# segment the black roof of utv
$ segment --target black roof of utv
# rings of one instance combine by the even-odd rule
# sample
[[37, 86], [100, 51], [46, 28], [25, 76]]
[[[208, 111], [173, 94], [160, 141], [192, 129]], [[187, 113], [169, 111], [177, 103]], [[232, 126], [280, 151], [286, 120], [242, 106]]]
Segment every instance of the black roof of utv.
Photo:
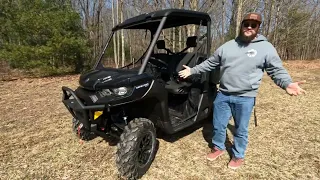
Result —
[[142, 14], [128, 19], [121, 23], [117, 25], [113, 28], [113, 31], [121, 29], [145, 29], [156, 30], [160, 24], [160, 20], [164, 17], [168, 17], [168, 18], [163, 28], [167, 28], [179, 26], [189, 24], [200, 24], [206, 26], [210, 20], [210, 16], [207, 13], [189, 10], [181, 9], [164, 9], [166, 10], [161, 10]]

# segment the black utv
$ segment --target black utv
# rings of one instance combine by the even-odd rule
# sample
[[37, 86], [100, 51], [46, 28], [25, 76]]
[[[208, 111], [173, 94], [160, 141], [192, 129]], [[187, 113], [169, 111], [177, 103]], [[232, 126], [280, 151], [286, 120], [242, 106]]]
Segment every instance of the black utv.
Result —
[[[73, 117], [73, 129], [81, 139], [88, 140], [97, 135], [102, 136], [112, 136], [118, 138], [116, 158], [116, 164], [121, 176], [131, 179], [140, 178], [149, 168], [155, 156], [157, 148], [157, 133], [173, 134], [212, 116], [212, 106], [216, 93], [216, 84], [215, 79], [216, 73], [212, 72], [199, 75], [193, 75], [185, 79], [179, 77], [178, 72], [183, 69], [183, 64], [192, 67], [200, 63], [210, 56], [211, 41], [210, 36], [210, 29], [211, 21], [210, 16], [206, 13], [188, 10], [176, 9], [167, 9], [144, 14], [128, 19], [114, 27], [99, 58], [91, 70], [81, 75], [79, 81], [79, 87], [74, 90], [67, 87], [62, 87], [63, 95], [62, 101]], [[117, 62], [112, 60], [115, 40], [115, 34], [124, 30], [133, 30], [133, 33], [123, 34], [127, 41], [130, 37], [131, 41], [129, 49], [136, 48], [135, 52], [131, 51], [130, 55], [121, 65], [119, 56]], [[176, 47], [168, 39], [175, 40]], [[137, 29], [143, 33], [138, 34]], [[127, 49], [129, 44], [124, 44]], [[183, 28], [188, 26], [192, 28]], [[149, 36], [149, 40], [145, 37]]]

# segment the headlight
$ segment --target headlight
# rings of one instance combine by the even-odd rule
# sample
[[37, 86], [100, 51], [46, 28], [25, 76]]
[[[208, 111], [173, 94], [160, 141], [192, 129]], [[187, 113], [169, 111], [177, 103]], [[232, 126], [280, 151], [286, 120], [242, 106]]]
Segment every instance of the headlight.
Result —
[[102, 97], [114, 95], [119, 96], [123, 96], [131, 93], [133, 89], [129, 87], [120, 87], [118, 88], [108, 89], [104, 89], [100, 91], [99, 92], [100, 96]]
[[113, 92], [117, 95], [122, 96], [127, 94], [128, 92], [128, 88], [126, 87], [121, 87], [113, 89]]

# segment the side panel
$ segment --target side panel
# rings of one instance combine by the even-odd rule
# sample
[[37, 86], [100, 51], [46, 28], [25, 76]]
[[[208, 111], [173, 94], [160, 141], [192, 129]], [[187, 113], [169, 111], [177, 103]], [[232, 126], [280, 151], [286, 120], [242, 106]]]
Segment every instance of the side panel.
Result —
[[164, 86], [164, 84], [154, 80], [150, 87], [140, 99], [135, 101], [124, 104], [120, 104], [117, 106], [113, 106], [113, 108], [124, 107], [127, 115], [131, 118], [142, 117], [143, 117], [147, 118], [151, 120], [156, 124], [160, 126], [163, 122], [167, 122], [171, 124], [168, 112], [168, 94]]
[[165, 84], [161, 82], [157, 81], [154, 81], [154, 83], [152, 87], [146, 96], [144, 97], [145, 99], [154, 98], [157, 102], [154, 107], [152, 112], [149, 112], [154, 116], [158, 116], [159, 118], [159, 120], [164, 121], [170, 122], [170, 120], [168, 110], [168, 93], [166, 89], [165, 88]]
[[202, 79], [204, 83], [203, 86], [204, 86], [203, 95], [202, 93], [201, 98], [199, 104], [199, 110], [198, 114], [195, 118], [195, 121], [199, 121], [205, 118], [206, 118], [210, 117], [212, 112], [213, 112], [213, 102], [215, 98], [217, 92], [217, 88], [216, 84], [210, 82], [210, 73], [204, 73]]

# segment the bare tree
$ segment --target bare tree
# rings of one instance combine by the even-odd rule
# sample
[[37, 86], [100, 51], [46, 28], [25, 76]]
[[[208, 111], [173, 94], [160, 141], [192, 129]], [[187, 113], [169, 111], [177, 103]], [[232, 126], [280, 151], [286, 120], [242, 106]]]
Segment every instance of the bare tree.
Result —
[[225, 25], [225, 12], [226, 14], [225, 9], [225, 0], [222, 0], [222, 9], [221, 18], [222, 16], [221, 21], [222, 21], [221, 24], [221, 29], [222, 27], [221, 31], [221, 35], [220, 38], [221, 36], [223, 43], [225, 40], [224, 39]]
[[243, 5], [245, 1], [246, 0], [238, 0], [237, 3], [237, 9], [236, 24], [236, 36], [238, 36], [240, 28], [240, 26], [242, 18], [242, 13]]
[[[121, 37], [122, 42], [121, 40], [122, 52], [122, 67], [124, 66], [125, 62], [125, 42], [123, 41], [125, 41], [124, 37], [125, 39], [124, 35], [124, 31], [122, 28], [121, 33], [121, 35], [122, 39]], [[124, 14], [123, 16], [124, 12], [123, 13], [124, 9], [124, 5], [122, 0], [121, 3], [121, 9], [120, 13], [121, 21], [122, 23], [124, 19]]]
[[[283, 0], [279, 1], [275, 0], [223, 0], [219, 1], [215, 0], [157, 0], [153, 1], [145, 0], [107, 0], [72, 0], [72, 6], [78, 11], [82, 18], [82, 23], [92, 46], [92, 51], [95, 56], [100, 50], [105, 40], [106, 32], [111, 30], [111, 28], [125, 19], [144, 13], [162, 9], [175, 8], [187, 9], [209, 13], [212, 20], [211, 26], [212, 30], [212, 48], [214, 49], [223, 43], [237, 36], [239, 33], [240, 26], [243, 15], [253, 11], [262, 13], [263, 17], [263, 23], [261, 27], [261, 32], [277, 49], [280, 56], [284, 59], [315, 59], [320, 57], [320, 33], [319, 1], [311, 0]], [[139, 39], [138, 35], [125, 34], [122, 30], [113, 37], [113, 49], [114, 63], [118, 66], [121, 58], [123, 64], [125, 63], [126, 49], [130, 50], [130, 60], [135, 54], [135, 49], [130, 48], [132, 42], [137, 42]], [[175, 50], [182, 50], [184, 46], [185, 37], [196, 34], [196, 26], [189, 26], [185, 28], [173, 28], [165, 31], [160, 35], [168, 42], [167, 47], [171, 47]]]
[[[183, 28], [179, 27], [179, 51], [181, 51], [183, 46], [182, 45], [182, 29]], [[185, 1], [184, 0], [180, 0], [179, 3], [179, 5], [180, 9], [184, 8]]]
[[[117, 37], [117, 57], [119, 60], [120, 63], [120, 33], [118, 32], [116, 33]], [[119, 16], [120, 15], [119, 12], [120, 5], [119, 0], [117, 0], [117, 4], [116, 8], [117, 6], [116, 12], [117, 10], [117, 15], [116, 20], [118, 21], [116, 21], [118, 25], [120, 23]]]
[[[114, 34], [113, 39], [113, 45], [114, 55], [114, 59], [117, 69], [119, 65], [119, 62], [117, 54], [117, 48], [116, 41], [116, 37]], [[114, 4], [114, 0], [112, 0], [111, 4], [112, 3], [111, 9], [112, 7], [112, 18], [113, 26], [115, 26], [115, 19]]]

